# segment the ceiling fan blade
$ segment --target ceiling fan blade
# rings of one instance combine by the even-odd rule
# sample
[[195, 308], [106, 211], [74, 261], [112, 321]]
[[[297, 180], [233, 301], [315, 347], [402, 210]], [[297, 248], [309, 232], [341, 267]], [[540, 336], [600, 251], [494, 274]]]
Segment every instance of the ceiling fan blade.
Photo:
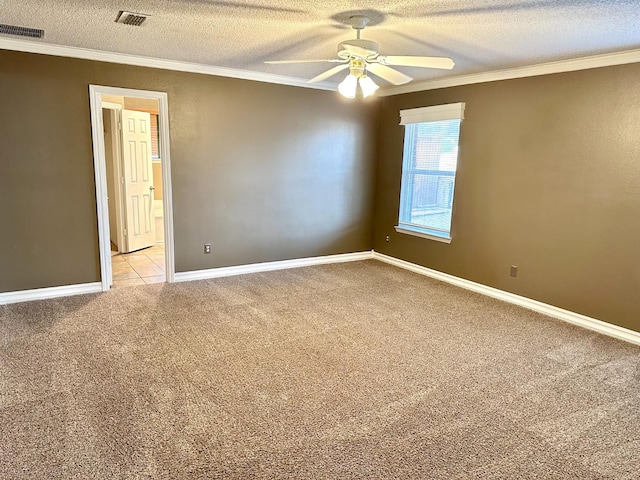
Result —
[[309, 80], [307, 83], [313, 83], [317, 82], [322, 81], [338, 73], [343, 70], [347, 69], [350, 66], [347, 64], [342, 64], [344, 65], [339, 65], [328, 70], [324, 72]]
[[452, 59], [445, 57], [434, 57], [412, 56], [378, 56], [377, 61], [383, 65], [391, 65], [404, 66], [428, 68], [443, 69], [451, 70], [455, 65]]
[[283, 60], [265, 61], [264, 64], [291, 64], [312, 63], [322, 63], [326, 62], [331, 63], [346, 63], [348, 60], [336, 59], [313, 59], [309, 60]]
[[395, 85], [399, 85], [404, 84], [410, 82], [413, 78], [387, 66], [379, 63], [373, 63], [367, 65], [367, 70], [372, 73], [391, 83]]

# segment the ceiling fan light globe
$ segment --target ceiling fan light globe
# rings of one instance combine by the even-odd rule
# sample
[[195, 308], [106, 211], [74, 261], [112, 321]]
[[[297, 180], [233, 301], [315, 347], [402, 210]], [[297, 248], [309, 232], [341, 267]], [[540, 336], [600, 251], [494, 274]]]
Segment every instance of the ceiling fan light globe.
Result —
[[364, 76], [359, 79], [359, 83], [362, 91], [363, 97], [365, 98], [374, 93], [379, 87], [370, 77]]
[[358, 81], [357, 77], [351, 74], [349, 74], [338, 86], [339, 93], [345, 97], [350, 98], [355, 98]]

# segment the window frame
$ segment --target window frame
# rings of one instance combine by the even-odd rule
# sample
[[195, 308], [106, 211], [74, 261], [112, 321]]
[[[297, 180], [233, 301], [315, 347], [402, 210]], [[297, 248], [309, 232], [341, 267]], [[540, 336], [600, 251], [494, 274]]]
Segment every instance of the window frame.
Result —
[[[452, 239], [451, 233], [453, 220], [453, 206], [455, 198], [455, 180], [457, 172], [457, 161], [459, 157], [459, 151], [456, 160], [456, 170], [450, 173], [446, 171], [411, 168], [415, 155], [416, 142], [407, 142], [408, 130], [406, 126], [424, 123], [452, 120], [459, 120], [461, 126], [464, 115], [465, 104], [462, 102], [457, 103], [409, 109], [400, 111], [401, 120], [400, 125], [405, 126], [403, 149], [399, 207], [398, 216], [398, 224], [394, 227], [397, 232], [446, 243], [450, 243]], [[411, 208], [416, 175], [428, 175], [449, 176], [453, 177], [453, 187], [451, 201], [451, 222], [448, 230], [444, 230], [426, 227], [423, 225], [401, 221], [406, 215], [407, 210]], [[457, 145], [460, 146], [460, 131]]]

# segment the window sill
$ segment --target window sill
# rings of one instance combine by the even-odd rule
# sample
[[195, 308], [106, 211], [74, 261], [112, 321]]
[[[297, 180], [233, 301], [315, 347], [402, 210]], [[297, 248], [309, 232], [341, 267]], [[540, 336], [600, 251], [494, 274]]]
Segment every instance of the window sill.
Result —
[[401, 233], [419, 237], [437, 241], [449, 244], [451, 243], [451, 237], [432, 234], [416, 230], [413, 230], [398, 226], [394, 226], [395, 230], [399, 233]]

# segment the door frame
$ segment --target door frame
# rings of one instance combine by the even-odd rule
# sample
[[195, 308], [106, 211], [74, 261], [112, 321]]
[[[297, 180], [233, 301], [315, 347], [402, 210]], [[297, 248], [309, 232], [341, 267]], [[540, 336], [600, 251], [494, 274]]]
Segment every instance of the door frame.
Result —
[[171, 175], [168, 103], [168, 96], [166, 92], [161, 92], [95, 85], [89, 85], [89, 91], [96, 193], [101, 279], [102, 291], [108, 291], [112, 283], [112, 271], [109, 224], [106, 164], [104, 141], [104, 129], [102, 113], [102, 95], [109, 95], [153, 99], [158, 100], [159, 112], [159, 134], [160, 150], [162, 154], [162, 170], [165, 259], [166, 282], [171, 283], [175, 281], [175, 263]]
[[[116, 226], [117, 230], [116, 235], [118, 248], [122, 248], [125, 242], [123, 230], [124, 219], [123, 204], [123, 195], [121, 183], [115, 180], [121, 177], [122, 163], [121, 138], [117, 135], [112, 136], [113, 143], [112, 145], [114, 157], [114, 190], [116, 198]], [[112, 121], [112, 127], [113, 132], [118, 132], [118, 123], [121, 123], [121, 115], [122, 105], [103, 101], [102, 106], [103, 111], [110, 110], [113, 114], [110, 118]]]

